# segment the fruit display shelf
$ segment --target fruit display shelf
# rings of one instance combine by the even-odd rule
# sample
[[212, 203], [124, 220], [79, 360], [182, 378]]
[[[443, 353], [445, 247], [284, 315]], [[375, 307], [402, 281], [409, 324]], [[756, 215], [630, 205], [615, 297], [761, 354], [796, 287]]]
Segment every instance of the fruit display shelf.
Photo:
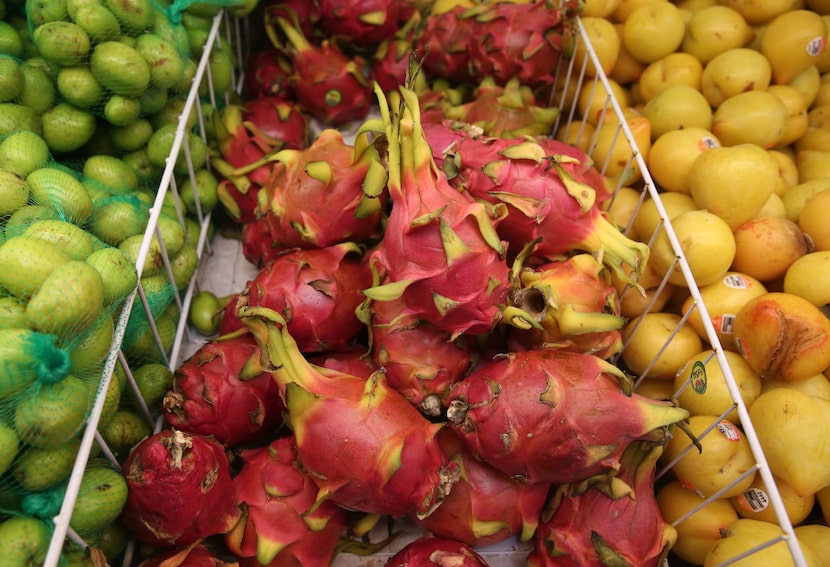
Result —
[[[593, 76], [586, 72], [589, 66], [601, 69], [581, 22], [577, 20], [579, 57], [561, 61], [555, 103], [562, 109], [555, 130], [564, 133], [569, 141], [594, 145], [598, 141], [578, 112], [578, 100], [588, 101], [588, 106], [599, 111], [598, 124], [616, 124], [612, 147], [608, 149], [606, 163], [596, 163], [597, 167], [606, 174], [615, 169], [619, 192], [624, 180], [636, 179], [639, 196], [637, 207], [652, 201], [659, 218], [653, 234], [640, 238], [651, 247], [659, 240], [667, 241], [674, 258], [664, 273], [656, 274], [645, 312], [658, 311], [657, 298], [674, 273], [679, 273], [688, 288], [690, 307], [682, 317], [678, 317], [662, 345], [657, 345], [654, 356], [637, 374], [634, 386], [639, 386], [653, 371], [658, 359], [691, 316], [699, 316], [712, 352], [712, 360], [723, 375], [734, 405], [727, 412], [706, 426], [699, 438], [717, 434], [725, 414], [734, 410], [753, 457], [754, 465], [719, 491], [724, 492], [751, 476], [759, 475], [767, 488], [766, 497], [778, 520], [782, 535], [750, 551], [757, 551], [780, 540], [785, 542], [795, 565], [805, 567], [806, 563], [750, 419], [724, 350], [701, 298], [699, 289], [642, 155], [638, 152], [636, 138], [602, 71]], [[176, 298], [181, 313], [186, 314], [195, 291], [205, 290], [224, 296], [237, 292], [256, 274], [256, 268], [242, 256], [240, 241], [219, 234], [208, 239], [209, 215], [203, 215], [199, 246], [200, 266], [183, 296]], [[99, 395], [83, 437], [82, 446], [61, 513], [55, 520], [55, 538], [46, 565], [50, 567], [57, 565], [62, 541], [71, 531], [68, 526], [75, 497], [91, 448], [95, 442], [105, 445], [95, 427], [103, 405], [103, 395]], [[342, 552], [334, 562], [335, 567], [382, 567], [392, 554], [417, 535], [417, 529], [403, 521], [399, 527], [406, 533], [377, 554], [367, 557]], [[199, 348], [205, 339], [189, 327], [186, 315], [182, 315], [178, 322], [175, 340], [167, 358], [170, 367], [174, 368]], [[509, 541], [479, 551], [492, 567], [524, 566], [530, 544]], [[178, 195], [171, 171], [166, 171], [147, 230], [139, 266], [148, 252], [151, 238], [158, 234], [156, 222], [166, 193], [171, 191], [178, 202]], [[229, 41], [239, 37], [241, 22], [227, 20], [219, 15], [210, 34], [227, 33]], [[106, 377], [116, 365], [125, 361], [117, 349], [126, 324], [126, 316], [119, 321], [114, 347], [107, 361]], [[125, 314], [133, 304], [146, 310], [150, 321], [155, 322], [143, 291], [140, 287], [128, 302]], [[206, 64], [201, 64], [188, 104], [198, 104], [197, 82], [205, 79]], [[666, 477], [685, 452], [658, 468], [658, 480]], [[186, 140], [181, 127], [172, 153], [177, 156], [182, 143], [187, 156]], [[370, 535], [382, 540], [387, 534], [385, 526], [379, 526]], [[701, 509], [721, 494], [716, 493], [703, 500], [697, 509]], [[212, 43], [209, 39], [202, 62], [208, 58]], [[623, 352], [632, 345], [629, 337], [624, 340]], [[132, 564], [131, 546], [124, 563]], [[154, 416], [146, 406], [143, 411], [150, 420]], [[674, 521], [678, 525], [696, 510]], [[621, 295], [638, 292], [629, 286]], [[161, 419], [155, 419], [154, 428], [162, 428]], [[618, 354], [615, 361], [622, 364], [623, 354]], [[106, 392], [106, 378], [100, 392]]]

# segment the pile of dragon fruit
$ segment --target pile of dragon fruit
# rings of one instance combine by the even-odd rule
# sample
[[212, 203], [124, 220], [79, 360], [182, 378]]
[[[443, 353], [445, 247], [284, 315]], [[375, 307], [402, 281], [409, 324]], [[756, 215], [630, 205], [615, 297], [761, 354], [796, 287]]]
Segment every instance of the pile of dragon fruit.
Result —
[[[381, 521], [406, 518], [423, 530], [423, 536], [390, 559], [388, 566], [487, 565], [475, 549], [512, 539], [532, 543], [528, 565], [660, 565], [673, 541], [673, 529], [662, 520], [654, 496], [655, 464], [673, 427], [689, 415], [684, 409], [632, 393], [632, 378], [608, 360], [621, 350], [619, 297], [610, 282], [612, 273], [635, 287], [648, 259], [648, 246], [628, 239], [601, 209], [611, 196], [604, 178], [581, 150], [548, 136], [559, 110], [546, 105], [558, 59], [565, 56], [575, 10], [542, 2], [428, 2], [297, 0], [263, 5], [269, 47], [250, 59], [247, 101], [222, 109], [217, 126], [221, 143], [212, 163], [221, 174], [224, 211], [241, 227], [242, 251], [259, 273], [215, 312], [217, 333], [179, 367], [162, 409], [167, 428], [136, 446], [123, 466], [130, 490], [123, 521], [143, 544], [159, 552], [143, 565], [192, 564], [214, 557], [243, 566], [326, 566], [342, 551], [373, 551], [389, 542], [368, 542], [365, 535]], [[354, 139], [347, 142], [337, 128], [356, 123]], [[324, 125], [312, 136], [311, 122]]]

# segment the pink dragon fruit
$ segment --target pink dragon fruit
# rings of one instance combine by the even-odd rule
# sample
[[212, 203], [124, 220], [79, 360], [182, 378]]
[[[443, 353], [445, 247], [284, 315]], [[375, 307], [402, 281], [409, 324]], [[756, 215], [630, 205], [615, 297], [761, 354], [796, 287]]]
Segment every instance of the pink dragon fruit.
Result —
[[279, 50], [273, 47], [269, 47], [255, 52], [248, 56], [245, 66], [245, 85], [247, 98], [256, 98], [276, 95], [290, 100], [293, 95], [289, 81], [290, 73], [290, 67]]
[[320, 45], [312, 44], [296, 25], [281, 17], [277, 17], [275, 21], [287, 39], [287, 45], [276, 44], [277, 48], [282, 48], [290, 60], [293, 71], [291, 82], [295, 99], [308, 114], [327, 125], [339, 126], [352, 121], [364, 119], [368, 114], [371, 104], [371, 86], [363, 73], [364, 61], [358, 57], [350, 58], [334, 44], [325, 39]]
[[496, 323], [509, 286], [509, 271], [504, 256], [507, 246], [498, 237], [496, 226], [504, 212], [504, 205], [488, 206], [453, 188], [432, 159], [432, 152], [421, 126], [417, 93], [407, 87], [400, 87], [403, 106], [394, 113], [390, 112], [385, 95], [377, 88], [377, 93], [388, 139], [389, 190], [392, 206], [383, 239], [370, 256], [379, 284], [363, 292], [371, 301], [403, 301], [408, 316], [424, 320], [456, 337], [463, 333], [478, 334], [489, 332]]
[[342, 44], [361, 47], [372, 46], [392, 37], [397, 32], [401, 3], [397, 0], [318, 0], [320, 5], [321, 25], [327, 36]]
[[382, 231], [382, 210], [385, 199], [386, 171], [374, 146], [369, 142], [367, 133], [357, 136], [354, 146], [346, 143], [338, 130], [324, 129], [310, 146], [302, 150], [288, 149], [276, 153], [269, 158], [275, 164], [265, 191], [260, 197], [259, 215], [267, 220], [274, 243], [280, 247], [320, 248], [347, 241], [362, 243], [379, 237]]
[[481, 81], [473, 93], [471, 101], [458, 105], [444, 107], [444, 114], [447, 119], [465, 122], [481, 128], [484, 135], [489, 136], [512, 139], [524, 136], [546, 136], [551, 133], [560, 111], [558, 107], [539, 106], [532, 90], [526, 85], [522, 85], [516, 77], [512, 78], [503, 86], [496, 84], [493, 78], [488, 76]]
[[533, 541], [533, 549], [528, 557], [528, 567], [600, 567], [610, 565], [636, 565], [644, 567], [656, 567], [664, 565], [664, 561], [677, 536], [676, 530], [664, 521], [656, 500], [654, 487], [655, 465], [663, 449], [663, 445], [637, 441], [631, 444], [622, 455], [620, 469], [617, 475], [585, 487], [580, 485], [564, 484], [558, 487], [549, 506], [542, 514], [542, 520]]
[[451, 539], [433, 536], [423, 536], [408, 544], [388, 560], [384, 567], [488, 567], [487, 563], [476, 551], [466, 544]]
[[519, 483], [491, 466], [474, 458], [455, 433], [450, 430], [443, 430], [440, 434], [441, 446], [447, 456], [458, 463], [461, 477], [443, 503], [429, 516], [423, 519], [413, 518], [414, 522], [426, 532], [439, 537], [453, 539], [474, 547], [489, 546], [515, 537], [520, 541], [529, 541], [536, 530], [542, 509], [545, 505], [550, 485], [546, 483], [527, 485]]
[[217, 191], [218, 198], [224, 209], [233, 220], [241, 224], [249, 222], [256, 218], [255, 212], [259, 202], [258, 194], [261, 187], [267, 184], [270, 174], [270, 166], [263, 162], [264, 157], [273, 151], [272, 142], [261, 135], [255, 133], [245, 125], [244, 108], [238, 105], [228, 105], [221, 110], [213, 114], [213, 123], [219, 154], [211, 157], [210, 164], [221, 178]]
[[411, 511], [421, 516], [427, 516], [440, 504], [458, 477], [457, 466], [443, 455], [436, 436], [443, 426], [430, 422], [397, 392], [386, 385], [382, 372], [376, 372], [368, 380], [309, 364], [299, 351], [282, 317], [273, 310], [259, 307], [245, 307], [240, 310], [241, 318], [257, 338], [263, 353], [263, 364], [271, 370], [276, 381], [284, 388], [289, 422], [296, 438], [298, 459], [319, 487], [318, 499], [331, 501], [354, 511], [399, 517]]
[[299, 0], [269, 0], [264, 4], [265, 20], [265, 29], [274, 45], [280, 43], [274, 24], [277, 18], [282, 18], [298, 26], [303, 35], [313, 41], [321, 40], [321, 9], [319, 1]]
[[456, 187], [463, 188], [475, 198], [506, 206], [508, 212], [497, 228], [499, 236], [510, 243], [510, 257], [515, 257], [526, 245], [539, 239], [533, 251], [535, 255], [552, 258], [564, 254], [580, 251], [596, 254], [626, 282], [635, 283], [644, 270], [649, 253], [648, 245], [628, 238], [611, 222], [599, 207], [597, 190], [571, 174], [564, 165], [575, 160], [568, 154], [550, 155], [542, 144], [535, 140], [526, 138], [512, 140], [488, 137], [466, 136], [459, 138], [445, 154], [442, 167]]
[[621, 327], [626, 323], [621, 314], [620, 299], [608, 276], [594, 256], [583, 253], [563, 259], [543, 263], [538, 266], [527, 266], [522, 255], [514, 262], [513, 275], [514, 285], [503, 313], [502, 322], [515, 326], [510, 344], [516, 350], [551, 347], [592, 354], [605, 360], [622, 349]]
[[410, 67], [410, 61], [413, 51], [413, 43], [416, 36], [417, 26], [423, 22], [419, 12], [414, 12], [402, 27], [398, 29], [395, 35], [381, 42], [376, 48], [370, 61], [371, 69], [371, 77], [381, 88], [385, 92], [396, 91], [400, 85], [405, 85], [407, 74]]
[[474, 455], [517, 480], [528, 483], [545, 482], [555, 483], [576, 482], [615, 473], [620, 465], [620, 457], [628, 445], [635, 440], [688, 417], [688, 411], [664, 402], [658, 402], [631, 392], [632, 381], [616, 366], [590, 354], [575, 353], [557, 349], [537, 349], [528, 351], [509, 353], [481, 367], [455, 386], [450, 392], [447, 415], [450, 425]]
[[368, 317], [373, 360], [378, 367], [384, 368], [387, 383], [427, 415], [436, 416], [441, 413], [442, 400], [452, 384], [459, 381], [471, 370], [476, 354], [476, 345], [473, 337], [461, 336], [453, 339], [447, 331], [438, 329], [430, 323], [406, 315], [404, 303], [395, 301], [386, 302], [380, 301], [372, 303]]
[[276, 259], [286, 252], [272, 236], [270, 230], [270, 226], [266, 219], [256, 217], [242, 225], [240, 238], [243, 256], [256, 267], [261, 269], [268, 263]]
[[306, 147], [310, 141], [311, 133], [308, 116], [303, 113], [298, 105], [281, 95], [277, 96], [272, 95], [253, 98], [246, 100], [243, 108], [244, 124], [254, 135], [266, 140], [271, 151], [279, 150], [284, 148], [297, 149]]
[[378, 370], [377, 366], [368, 354], [368, 347], [359, 347], [349, 351], [324, 353], [307, 356], [307, 360], [313, 365], [335, 370], [342, 373], [363, 378], [368, 380], [372, 374]]
[[128, 496], [121, 518], [130, 532], [141, 541], [156, 547], [167, 548], [187, 545], [207, 537], [226, 533], [240, 520], [241, 512], [236, 503], [228, 459], [223, 446], [211, 438], [200, 435], [189, 435], [179, 430], [165, 430], [143, 440], [132, 449], [122, 468], [128, 487]]
[[470, 47], [476, 32], [477, 25], [474, 19], [462, 17], [474, 3], [468, 0], [457, 0], [450, 5], [441, 7], [437, 3], [424, 20], [424, 26], [416, 40], [416, 52], [424, 54], [423, 69], [431, 76], [445, 78], [461, 83], [477, 83], [481, 77], [477, 77], [470, 60]]
[[523, 2], [511, 0], [503, 0], [495, 2], [483, 2], [463, 13], [461, 18], [473, 20], [476, 24], [471, 27], [474, 31], [469, 48], [470, 63], [478, 77], [492, 76], [498, 84], [506, 84], [512, 77], [533, 88], [552, 84], [562, 52], [563, 35], [578, 13], [577, 1], [570, 0], [561, 7], [553, 0], [545, 0], [533, 2]]
[[175, 370], [172, 389], [165, 395], [162, 405], [164, 419], [170, 426], [188, 433], [212, 436], [221, 443], [230, 447], [258, 440], [272, 433], [281, 422], [283, 407], [278, 388], [269, 374], [259, 367], [259, 347], [252, 336], [245, 334], [218, 338], [206, 343]]
[[221, 559], [203, 543], [200, 541], [184, 547], [157, 553], [138, 564], [138, 567], [238, 567], [238, 561], [228, 562]]
[[363, 300], [361, 290], [370, 285], [372, 280], [371, 271], [358, 246], [349, 242], [324, 248], [310, 250], [290, 249], [265, 266], [225, 308], [219, 328], [220, 335], [244, 329], [237, 313], [245, 306], [261, 306], [279, 311], [288, 321], [289, 331], [305, 353], [347, 350], [350, 342], [363, 328], [363, 323], [356, 317], [355, 310]]
[[240, 557], [240, 564], [257, 565], [275, 567], [327, 567], [333, 558], [338, 541], [349, 520], [348, 511], [331, 502], [317, 502], [317, 486], [298, 462], [295, 453], [296, 444], [293, 435], [276, 439], [266, 447], [244, 450], [240, 456], [243, 465], [233, 481], [239, 507], [244, 510], [242, 520], [224, 537], [230, 551]]

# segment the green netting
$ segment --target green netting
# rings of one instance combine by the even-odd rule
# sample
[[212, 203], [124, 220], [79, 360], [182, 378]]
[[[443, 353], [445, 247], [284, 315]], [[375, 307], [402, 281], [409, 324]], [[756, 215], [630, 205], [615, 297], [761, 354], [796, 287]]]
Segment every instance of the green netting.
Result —
[[[114, 200], [128, 200], [144, 232], [152, 199], [133, 196], [144, 193], [127, 166], [116, 158], [89, 158], [71, 165], [54, 161], [43, 137], [30, 130], [20, 130], [0, 138], [0, 304], [0, 531], [22, 519], [51, 519], [59, 509], [97, 395], [107, 394], [104, 417], [109, 423], [120, 406], [126, 378], [118, 366], [110, 381], [111, 388], [104, 392], [102, 378], [111, 352], [121, 308], [138, 283], [135, 261], [110, 238], [114, 233], [92, 230], [116, 221], [95, 216]], [[126, 490], [119, 472], [100, 463], [86, 471], [70, 526], [85, 537], [99, 538], [105, 523], [112, 523], [123, 505]]]
[[[191, 58], [191, 38], [182, 23], [173, 23], [166, 9], [150, 0], [87, 2], [80, 0], [26, 0], [26, 11], [29, 33], [39, 56], [44, 60], [54, 81], [57, 103], [42, 114], [42, 132], [54, 152], [69, 152], [79, 149], [92, 138], [96, 128], [96, 117], [103, 117], [109, 125], [124, 127], [154, 112], [171, 93], [187, 93], [192, 82], [195, 64]], [[74, 127], [67, 132], [66, 124]]]

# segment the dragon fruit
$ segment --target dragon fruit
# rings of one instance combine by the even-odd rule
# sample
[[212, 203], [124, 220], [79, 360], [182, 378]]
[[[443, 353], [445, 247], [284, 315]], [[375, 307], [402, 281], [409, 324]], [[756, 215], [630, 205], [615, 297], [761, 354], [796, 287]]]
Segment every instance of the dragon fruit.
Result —
[[388, 560], [384, 567], [488, 567], [486, 561], [471, 547], [461, 542], [447, 538], [432, 536], [423, 536], [408, 544]]
[[480, 80], [470, 61], [470, 46], [477, 30], [476, 22], [472, 19], [463, 17], [464, 13], [475, 4], [470, 0], [457, 0], [447, 3], [435, 3], [432, 9], [424, 20], [424, 25], [415, 42], [416, 52], [424, 54], [423, 68], [430, 76], [446, 78], [461, 83], [476, 83]]
[[241, 559], [241, 565], [248, 558], [256, 558], [251, 564], [278, 567], [284, 566], [327, 567], [330, 563], [341, 534], [346, 527], [349, 519], [347, 511], [331, 502], [317, 503], [317, 486], [296, 460], [294, 436], [275, 439], [266, 447], [244, 450], [240, 456], [243, 465], [233, 481], [239, 507], [244, 510], [242, 520], [224, 537], [229, 549]]
[[200, 435], [189, 435], [179, 430], [164, 430], [145, 439], [133, 448], [123, 465], [122, 470], [128, 485], [127, 500], [121, 517], [128, 530], [142, 542], [161, 548], [184, 546], [210, 536], [227, 533], [239, 520], [242, 514], [236, 504], [229, 463], [223, 446], [211, 438]]
[[290, 100], [293, 95], [289, 81], [290, 73], [290, 67], [279, 50], [273, 47], [269, 47], [255, 52], [248, 56], [245, 66], [245, 78], [246, 98], [256, 98], [277, 95]]
[[354, 145], [347, 144], [338, 130], [328, 128], [322, 131], [310, 146], [301, 150], [291, 149], [283, 150], [268, 158], [275, 163], [266, 188], [260, 198], [258, 214], [267, 220], [275, 245], [282, 247], [320, 248], [347, 241], [362, 243], [379, 237], [381, 233], [382, 210], [385, 199], [386, 171], [374, 146], [369, 141], [368, 133], [356, 136]]
[[248, 261], [258, 268], [262, 268], [268, 263], [276, 259], [286, 252], [275, 240], [272, 236], [270, 230], [270, 226], [266, 219], [255, 217], [242, 225], [240, 238], [242, 254]]
[[210, 161], [211, 165], [221, 178], [217, 191], [217, 196], [224, 209], [233, 220], [241, 224], [249, 222], [256, 218], [255, 212], [259, 202], [258, 194], [261, 187], [266, 184], [270, 176], [270, 167], [262, 161], [273, 149], [270, 141], [261, 135], [257, 135], [245, 125], [244, 108], [238, 105], [228, 105], [213, 114], [213, 125], [218, 147], [218, 155], [212, 155]]
[[259, 347], [252, 336], [245, 334], [219, 338], [205, 343], [175, 370], [172, 389], [166, 394], [162, 402], [163, 416], [168, 425], [188, 433], [211, 436], [224, 445], [230, 447], [258, 440], [271, 433], [281, 424], [283, 407], [278, 388], [269, 374], [259, 367]]
[[376, 372], [368, 380], [309, 364], [289, 333], [284, 319], [273, 310], [259, 307], [243, 307], [239, 314], [260, 343], [264, 363], [284, 390], [290, 425], [295, 435], [299, 460], [318, 486], [318, 500], [334, 502], [348, 509], [373, 514], [386, 514], [397, 518], [411, 511], [421, 516], [427, 516], [440, 504], [458, 477], [457, 466], [443, 455], [436, 436], [443, 426], [429, 421], [400, 394], [386, 385], [382, 372]]
[[583, 253], [535, 266], [526, 266], [522, 255], [514, 262], [513, 275], [514, 286], [509, 295], [508, 305], [504, 309], [502, 322], [514, 325], [510, 345], [516, 350], [545, 347], [552, 347], [593, 354], [605, 360], [622, 349], [621, 327], [627, 322], [621, 315], [620, 301], [615, 288], [594, 256]]
[[494, 79], [489, 76], [483, 79], [474, 91], [471, 101], [458, 105], [444, 107], [444, 114], [447, 119], [469, 123], [481, 128], [484, 135], [512, 139], [527, 135], [534, 136], [546, 136], [551, 133], [560, 111], [558, 107], [547, 107], [537, 105], [536, 97], [530, 87], [521, 84], [517, 78], [511, 78], [504, 86], [496, 84]]
[[491, 466], [474, 458], [455, 433], [447, 429], [439, 434], [442, 448], [447, 456], [457, 462], [461, 473], [460, 478], [442, 504], [429, 516], [423, 519], [413, 518], [416, 524], [429, 534], [456, 540], [474, 547], [489, 546], [515, 537], [520, 541], [529, 541], [537, 528], [540, 513], [546, 502], [550, 485], [546, 483], [527, 485], [519, 483]]
[[658, 402], [633, 393], [631, 380], [616, 366], [592, 355], [555, 349], [536, 349], [509, 353], [479, 368], [452, 389], [449, 396], [447, 416], [451, 427], [475, 456], [519, 481], [529, 483], [543, 482], [558, 483], [582, 481], [614, 473], [618, 470], [622, 453], [632, 441], [687, 418], [688, 411], [665, 402]]
[[417, 27], [423, 23], [420, 13], [416, 11], [394, 35], [378, 44], [369, 62], [371, 66], [371, 77], [381, 88], [385, 92], [396, 91], [400, 85], [405, 84], [413, 51], [413, 45], [416, 35]]
[[557, 488], [548, 507], [542, 514], [542, 520], [533, 541], [533, 549], [527, 558], [529, 567], [600, 567], [610, 565], [636, 565], [644, 567], [661, 567], [671, 547], [677, 539], [677, 531], [664, 521], [657, 503], [654, 488], [655, 466], [664, 445], [638, 441], [631, 444], [622, 455], [620, 469], [617, 475], [585, 487], [580, 485], [564, 484]]
[[476, 2], [459, 0], [448, 3], [438, 3], [439, 7], [430, 12], [423, 30], [416, 44], [420, 52], [425, 53], [424, 68], [429, 74], [463, 82], [479, 83], [485, 77], [492, 76], [496, 83], [504, 85], [513, 77], [534, 89], [551, 85], [562, 53], [563, 35], [577, 13], [576, 2], [570, 1], [560, 8], [551, 0], [532, 2], [505, 0], [493, 2]]
[[280, 312], [288, 321], [289, 331], [305, 353], [347, 350], [350, 342], [363, 328], [363, 323], [356, 317], [355, 310], [363, 300], [362, 289], [371, 285], [372, 275], [368, 263], [364, 260], [361, 249], [353, 243], [344, 243], [325, 248], [308, 250], [290, 249], [265, 266], [225, 308], [218, 329], [222, 335], [245, 329], [237, 314], [244, 306], [263, 306]]
[[540, 239], [532, 253], [549, 258], [579, 250], [595, 254], [625, 281], [634, 284], [644, 270], [649, 253], [648, 245], [629, 239], [612, 223], [598, 205], [597, 190], [573, 175], [564, 164], [572, 163], [576, 159], [566, 154], [550, 155], [543, 145], [534, 139], [526, 138], [512, 140], [499, 138], [466, 135], [455, 140], [455, 144], [446, 152], [441, 167], [455, 186], [466, 190], [475, 198], [506, 206], [508, 212], [497, 228], [499, 236], [510, 243], [510, 255], [514, 258], [528, 243]]
[[155, 554], [139, 563], [137, 567], [238, 567], [239, 563], [236, 561], [231, 562], [223, 560], [203, 543], [199, 541], [184, 547], [160, 552]]
[[294, 23], [308, 40], [316, 41], [321, 38], [321, 9], [319, 1], [299, 0], [269, 0], [264, 4], [265, 20], [265, 29], [273, 44], [280, 44], [280, 40], [273, 25], [278, 17]]
[[503, 0], [495, 2], [482, 2], [460, 15], [463, 19], [475, 20], [475, 25], [471, 27], [474, 31], [468, 51], [470, 62], [477, 77], [492, 76], [497, 83], [504, 84], [513, 78], [532, 88], [553, 84], [559, 60], [562, 54], [563, 35], [578, 12], [577, 1], [570, 0], [560, 7], [558, 1], [550, 0], [527, 2], [516, 0]]
[[364, 61], [359, 57], [350, 58], [340, 48], [326, 39], [319, 45], [312, 44], [296, 25], [281, 17], [276, 17], [275, 21], [287, 40], [287, 44], [278, 43], [274, 46], [282, 49], [291, 63], [292, 70], [291, 83], [295, 99], [308, 114], [325, 124], [332, 126], [339, 126], [352, 121], [364, 119], [368, 115], [371, 104], [371, 86], [363, 73]]
[[311, 132], [308, 116], [301, 111], [299, 105], [282, 96], [271, 95], [248, 99], [243, 106], [244, 125], [255, 135], [266, 140], [271, 151], [279, 150], [284, 148], [297, 149], [306, 147], [310, 140]]
[[326, 35], [339, 43], [361, 47], [372, 46], [390, 38], [397, 32], [401, 3], [397, 0], [318, 0], [320, 5], [321, 23], [322, 28]]
[[427, 415], [436, 416], [441, 413], [442, 401], [451, 385], [460, 380], [470, 371], [475, 359], [476, 345], [473, 337], [461, 336], [453, 339], [447, 331], [438, 329], [430, 323], [407, 316], [404, 304], [396, 301], [384, 302], [372, 303], [368, 316], [373, 360], [378, 367], [384, 368], [388, 385], [397, 390]]
[[509, 286], [509, 270], [505, 260], [506, 244], [499, 239], [496, 228], [506, 207], [501, 204], [488, 206], [453, 188], [432, 159], [432, 152], [420, 123], [418, 95], [408, 87], [401, 87], [402, 107], [391, 112], [384, 94], [376, 88], [388, 141], [388, 188], [392, 204], [383, 239], [369, 257], [377, 276], [378, 285], [364, 291], [370, 301], [403, 301], [408, 316], [424, 320], [456, 337], [464, 333], [479, 334], [488, 332], [496, 323]]
[[378, 370], [377, 366], [368, 354], [368, 348], [361, 347], [348, 351], [324, 353], [307, 356], [307, 360], [314, 365], [335, 370], [342, 373], [367, 379]]

